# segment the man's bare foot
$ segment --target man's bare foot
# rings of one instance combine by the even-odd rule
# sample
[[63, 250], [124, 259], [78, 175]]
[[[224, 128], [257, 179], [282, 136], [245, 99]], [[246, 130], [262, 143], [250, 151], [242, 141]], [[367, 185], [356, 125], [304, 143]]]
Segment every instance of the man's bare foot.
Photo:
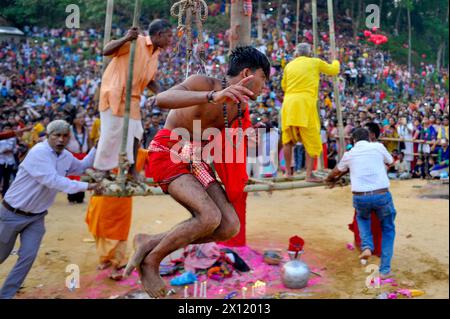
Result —
[[123, 279], [123, 277], [122, 268], [114, 267], [113, 268], [109, 276], [109, 278], [115, 281], [119, 281]]
[[293, 180], [293, 175], [290, 173], [286, 172], [284, 175], [284, 178], [287, 180]]
[[372, 256], [371, 250], [370, 249], [366, 249], [360, 254], [359, 258], [362, 264], [366, 264], [368, 259]]
[[125, 277], [129, 276], [134, 269], [139, 266], [151, 250], [160, 242], [159, 238], [150, 235], [142, 234], [138, 234], [133, 238], [133, 243], [134, 251], [127, 264], [123, 273]]
[[97, 270], [103, 270], [108, 268], [112, 265], [110, 261], [106, 261], [108, 262], [104, 262], [100, 263], [97, 267]]
[[167, 296], [167, 291], [165, 283], [159, 274], [159, 266], [155, 267], [147, 263], [142, 263], [138, 268], [139, 270], [140, 280], [144, 289], [148, 294], [152, 298], [162, 298]]
[[312, 176], [306, 177], [305, 181], [307, 182], [314, 183], [322, 183], [325, 181], [322, 178], [318, 177], [313, 174], [310, 175]]

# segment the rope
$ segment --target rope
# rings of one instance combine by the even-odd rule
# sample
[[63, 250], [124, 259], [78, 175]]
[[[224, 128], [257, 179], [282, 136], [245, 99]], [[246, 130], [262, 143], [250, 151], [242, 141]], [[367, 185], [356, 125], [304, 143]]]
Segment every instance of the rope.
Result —
[[[208, 6], [204, 0], [180, 0], [171, 7], [170, 12], [172, 16], [178, 18], [178, 32], [177, 34], [180, 42], [183, 35], [186, 34], [186, 64], [187, 62], [186, 71], [186, 79], [189, 75], [190, 71], [190, 62], [193, 50], [192, 27], [192, 20], [194, 20], [198, 33], [198, 55], [201, 63], [200, 68], [200, 72], [206, 74], [206, 55], [203, 38], [203, 23], [207, 20], [208, 14]], [[184, 23], [182, 22], [184, 17]]]

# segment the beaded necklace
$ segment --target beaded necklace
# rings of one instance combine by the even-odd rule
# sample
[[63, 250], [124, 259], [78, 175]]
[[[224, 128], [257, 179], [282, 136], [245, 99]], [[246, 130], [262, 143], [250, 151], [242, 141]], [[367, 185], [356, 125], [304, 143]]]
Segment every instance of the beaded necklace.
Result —
[[[229, 129], [229, 122], [226, 102], [224, 102], [223, 105], [223, 113], [225, 128], [225, 137], [230, 141], [231, 145], [235, 148], [239, 147], [240, 143], [242, 142], [243, 136], [243, 128], [242, 119], [243, 115], [241, 103], [239, 102], [237, 103], [238, 115], [238, 142], [236, 143], [228, 136], [227, 129]], [[222, 89], [226, 89], [227, 85], [227, 81], [225, 77], [222, 80]]]
[[[225, 126], [225, 128], [229, 128], [229, 122], [228, 118], [227, 105], [225, 101], [223, 104], [223, 114]], [[238, 111], [238, 127], [242, 129], [242, 118], [243, 116], [241, 103], [239, 101], [237, 105]], [[227, 85], [227, 81], [225, 77], [222, 80], [222, 89], [226, 89]]]

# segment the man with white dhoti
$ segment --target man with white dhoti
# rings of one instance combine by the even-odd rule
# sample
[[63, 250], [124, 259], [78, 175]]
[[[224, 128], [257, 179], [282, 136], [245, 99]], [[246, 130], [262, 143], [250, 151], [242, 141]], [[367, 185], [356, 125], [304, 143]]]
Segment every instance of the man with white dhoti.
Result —
[[158, 58], [161, 50], [166, 48], [172, 43], [172, 33], [171, 26], [167, 21], [158, 19], [152, 22], [149, 27], [148, 36], [141, 35], [137, 28], [130, 29], [125, 37], [108, 43], [103, 50], [103, 55], [113, 57], [103, 75], [101, 88], [99, 105], [101, 124], [99, 144], [93, 168], [103, 171], [108, 171], [118, 167], [119, 161], [119, 155], [123, 133], [126, 92], [126, 86], [129, 68], [129, 55], [132, 40], [136, 40], [136, 46], [133, 78], [129, 127], [127, 145], [127, 158], [130, 164], [134, 164], [139, 143], [143, 135], [143, 129], [141, 121], [140, 104], [141, 95], [146, 87], [157, 93], [158, 87], [155, 77], [158, 66]]

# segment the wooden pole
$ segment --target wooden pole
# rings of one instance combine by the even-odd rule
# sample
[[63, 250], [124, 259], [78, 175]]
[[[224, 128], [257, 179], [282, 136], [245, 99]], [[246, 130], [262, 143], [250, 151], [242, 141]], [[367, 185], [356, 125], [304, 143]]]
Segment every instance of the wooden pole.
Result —
[[257, 19], [257, 32], [258, 40], [261, 41], [263, 40], [263, 32], [262, 13], [262, 0], [258, 0]]
[[[316, 59], [318, 56], [318, 32], [317, 11], [317, 0], [312, 0], [312, 19], [313, 41], [313, 55]], [[321, 155], [323, 156], [319, 156], [318, 165], [319, 163], [319, 169], [323, 169], [324, 165], [324, 154]], [[318, 101], [316, 103], [317, 113], [320, 120], [320, 107]], [[321, 132], [321, 128], [319, 128], [319, 135]]]
[[[301, 181], [294, 181], [292, 182], [277, 183], [273, 185], [261, 184], [248, 185], [244, 188], [244, 192], [248, 193], [252, 192], [273, 191], [287, 190], [300, 189], [312, 188], [317, 187], [324, 187], [327, 185], [324, 183], [312, 183]], [[162, 195], [166, 195], [160, 187], [150, 187], [150, 191], [146, 192], [143, 192], [139, 194], [135, 194], [135, 196], [147, 196]], [[121, 195], [116, 193], [106, 193], [101, 196], [107, 196], [112, 197], [110, 196], [116, 197]], [[348, 179], [342, 179], [347, 183], [348, 183]]]
[[[129, 168], [125, 167], [125, 162], [127, 158], [127, 147], [128, 133], [130, 113], [131, 101], [132, 87], [133, 81], [134, 65], [136, 46], [136, 40], [133, 40], [131, 43], [128, 75], [126, 89], [126, 96], [125, 105], [124, 120], [123, 135], [121, 147], [121, 151], [119, 157], [119, 175], [118, 182], [122, 185], [122, 189], [125, 190], [126, 176]], [[133, 22], [133, 27], [138, 27], [139, 23], [141, 7], [141, 0], [136, 0], [135, 4], [135, 8]]]
[[[104, 47], [110, 42], [111, 38], [112, 21], [114, 4], [114, 0], [108, 0], [107, 2], [107, 6], [105, 22], [104, 41]], [[102, 71], [102, 76], [109, 62], [109, 58], [105, 56], [103, 56]]]
[[230, 17], [231, 25], [230, 48], [230, 52], [237, 47], [243, 46], [247, 46], [251, 44], [251, 15], [245, 15], [244, 8], [244, 0], [235, 0], [231, 2], [231, 13]]
[[297, 47], [298, 43], [299, 36], [300, 20], [300, 0], [297, 0], [296, 15], [297, 13], [296, 26], [296, 40], [295, 42]]
[[317, 26], [318, 28], [317, 19], [317, 0], [312, 0], [312, 20], [313, 40], [313, 51], [314, 57], [317, 57], [318, 55], [318, 35]]
[[[339, 91], [337, 79], [337, 76], [333, 76], [334, 98], [336, 105], [337, 116], [338, 120], [339, 142], [340, 147], [339, 150], [339, 159], [341, 159], [344, 153], [345, 149], [345, 144], [343, 123], [342, 112], [341, 108]], [[336, 59], [336, 52], [335, 35], [333, 5], [333, 0], [327, 0], [328, 12], [329, 19], [330, 41], [331, 59], [334, 60]]]

